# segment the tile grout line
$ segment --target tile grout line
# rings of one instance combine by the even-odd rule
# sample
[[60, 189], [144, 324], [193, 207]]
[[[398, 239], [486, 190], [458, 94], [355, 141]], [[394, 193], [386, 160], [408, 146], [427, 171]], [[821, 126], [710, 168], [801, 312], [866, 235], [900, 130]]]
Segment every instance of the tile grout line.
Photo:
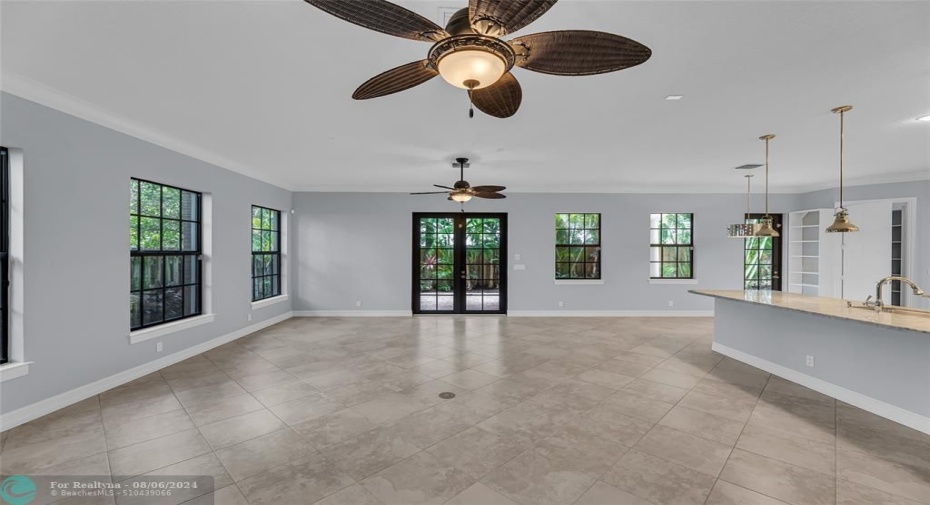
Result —
[[[717, 486], [717, 482], [721, 481], [720, 474], [722, 474], [728, 464], [734, 450], [736, 450], [738, 444], [741, 437], [752, 417], [752, 414], [755, 413], [755, 409], [758, 405], [759, 401], [761, 400], [761, 396], [764, 392], [773, 375], [769, 373], [766, 380], [766, 384], [762, 386], [762, 392], [759, 397], [757, 397], [754, 403], [753, 409], [749, 416], [744, 424], [743, 428], [740, 433], [729, 454], [726, 461], [723, 466], [714, 483], [714, 485], [711, 489], [711, 493], [713, 492], [713, 488]], [[707, 501], [711, 497], [709, 492], [708, 495], [705, 499], [704, 504], [706, 505]], [[753, 490], [749, 490], [765, 496], [768, 496], [763, 493]], [[778, 500], [777, 498], [769, 496], [769, 497]], [[729, 484], [733, 484], [727, 481], [723, 480]]]

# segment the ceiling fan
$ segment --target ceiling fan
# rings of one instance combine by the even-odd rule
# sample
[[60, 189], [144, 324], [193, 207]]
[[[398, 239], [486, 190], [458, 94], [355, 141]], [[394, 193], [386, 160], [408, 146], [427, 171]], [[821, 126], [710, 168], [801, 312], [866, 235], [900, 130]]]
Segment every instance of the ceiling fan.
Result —
[[448, 194], [448, 200], [464, 203], [470, 200], [474, 197], [489, 199], [502, 199], [507, 197], [499, 192], [505, 190], [507, 187], [494, 185], [476, 186], [472, 187], [468, 182], [464, 180], [464, 169], [468, 162], [468, 158], [456, 158], [455, 163], [460, 167], [460, 179], [451, 187], [435, 184], [433, 186], [445, 189], [450, 191], [415, 192], [410, 195], [435, 194]]
[[500, 38], [526, 26], [547, 12], [558, 0], [470, 0], [469, 5], [451, 16], [445, 29], [418, 14], [385, 0], [304, 0], [309, 4], [344, 20], [386, 34], [433, 43], [426, 59], [402, 65], [371, 78], [356, 89], [352, 98], [359, 100], [374, 98], [409, 89], [440, 75], [453, 86], [468, 90], [469, 97], [474, 106], [489, 115], [500, 118], [509, 117], [516, 113], [522, 100], [522, 88], [510, 71], [515, 66], [547, 74], [573, 76], [598, 74], [625, 69], [646, 62], [652, 54], [649, 48], [628, 38], [604, 32], [581, 30], [550, 31], [522, 36], [505, 42]]

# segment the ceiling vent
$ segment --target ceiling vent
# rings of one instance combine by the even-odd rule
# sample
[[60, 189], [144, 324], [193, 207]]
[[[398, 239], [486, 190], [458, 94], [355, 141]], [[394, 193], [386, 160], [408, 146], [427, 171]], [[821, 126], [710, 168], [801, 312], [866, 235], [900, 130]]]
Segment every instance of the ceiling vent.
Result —
[[739, 170], [750, 170], [758, 168], [764, 166], [761, 164], [745, 164], [740, 166], [734, 167], [734, 169]]

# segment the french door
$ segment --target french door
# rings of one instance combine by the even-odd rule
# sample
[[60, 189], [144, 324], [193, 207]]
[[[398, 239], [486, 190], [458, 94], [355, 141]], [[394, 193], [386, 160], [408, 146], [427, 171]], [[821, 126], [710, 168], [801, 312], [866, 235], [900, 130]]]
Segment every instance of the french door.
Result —
[[507, 250], [507, 215], [498, 213], [413, 213], [412, 311], [417, 314], [506, 314]]

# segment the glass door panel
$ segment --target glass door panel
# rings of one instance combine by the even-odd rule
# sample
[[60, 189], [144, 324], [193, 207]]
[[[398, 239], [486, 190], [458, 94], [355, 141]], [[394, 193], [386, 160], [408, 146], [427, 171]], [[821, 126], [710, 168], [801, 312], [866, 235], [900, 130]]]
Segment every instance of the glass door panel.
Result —
[[496, 312], [500, 310], [500, 263], [501, 219], [494, 217], [466, 217], [465, 227], [466, 239], [465, 269], [466, 273], [465, 294], [465, 312], [471, 312]]
[[455, 241], [455, 226], [454, 219], [450, 217], [425, 217], [419, 219], [418, 275], [419, 307], [423, 312], [453, 312], [455, 307], [454, 291], [455, 275], [454, 253]]

